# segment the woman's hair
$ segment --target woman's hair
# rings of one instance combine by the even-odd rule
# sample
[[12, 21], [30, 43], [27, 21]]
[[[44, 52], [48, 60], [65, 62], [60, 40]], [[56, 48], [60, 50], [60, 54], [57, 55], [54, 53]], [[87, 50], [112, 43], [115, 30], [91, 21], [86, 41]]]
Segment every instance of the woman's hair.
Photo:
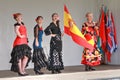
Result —
[[17, 18], [21, 15], [23, 14], [19, 13], [15, 13], [14, 15], [13, 13], [13, 17], [16, 21], [16, 17]]
[[44, 18], [42, 16], [38, 16], [35, 20], [37, 21], [41, 18], [42, 19]]
[[[52, 16], [52, 21], [54, 16], [54, 15], [58, 15], [58, 13], [53, 13]], [[56, 23], [59, 28], [59, 21], [60, 23], [59, 19]]]
[[86, 16], [86, 17], [90, 14], [94, 15], [93, 14], [92, 12], [87, 12], [85, 16]]
[[52, 16], [53, 19], [54, 15], [58, 15], [58, 13], [53, 13]]

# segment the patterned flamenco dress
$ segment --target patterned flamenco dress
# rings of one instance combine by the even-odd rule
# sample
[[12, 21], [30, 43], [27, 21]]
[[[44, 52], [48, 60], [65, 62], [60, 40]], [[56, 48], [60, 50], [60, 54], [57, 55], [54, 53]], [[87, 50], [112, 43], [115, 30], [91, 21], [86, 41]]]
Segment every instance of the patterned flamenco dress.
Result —
[[[96, 23], [94, 22], [93, 21], [90, 25], [89, 23], [84, 23], [82, 26], [82, 32], [84, 35], [87, 41], [88, 40], [89, 42], [90, 39], [94, 39], [95, 43], [93, 52], [90, 52], [90, 50], [86, 48], [84, 48], [83, 55], [82, 54], [82, 59], [81, 63], [85, 65], [86, 65], [86, 66], [85, 70], [89, 70], [93, 67], [91, 66], [95, 66], [100, 65], [101, 59], [101, 55], [98, 48], [97, 47], [97, 43], [96, 45], [97, 41], [97, 37], [99, 36], [99, 31]], [[91, 24], [93, 25], [91, 27]]]
[[29, 62], [31, 58], [31, 49], [28, 45], [27, 33], [26, 28], [24, 25], [24, 23], [22, 23], [22, 25], [18, 23], [14, 24], [15, 28], [16, 26], [20, 26], [19, 31], [21, 35], [25, 35], [26, 37], [25, 38], [21, 38], [18, 36], [17, 35], [13, 45], [13, 50], [12, 50], [10, 63], [12, 63], [11, 69], [12, 70], [10, 71], [19, 72], [18, 64], [20, 59], [24, 58], [24, 56], [27, 56], [28, 58], [28, 62], [26, 66], [27, 67]]
[[62, 46], [61, 33], [60, 29], [58, 25], [57, 26], [52, 22], [45, 30], [45, 34], [48, 35], [52, 34], [56, 34], [56, 36], [55, 37], [51, 37], [50, 46], [50, 54], [48, 62], [48, 70], [51, 70], [52, 72], [53, 74], [55, 70], [57, 72], [59, 73], [61, 69], [62, 71], [64, 68], [64, 67], [62, 59]]
[[[34, 28], [34, 39], [35, 37], [33, 44], [34, 51], [33, 52], [33, 58], [32, 62], [34, 63], [34, 70], [36, 74], [39, 73], [37, 74], [42, 74], [42, 72], [40, 72], [40, 69], [46, 67], [47, 67], [47, 59], [44, 53], [44, 51], [42, 47], [42, 40], [43, 32], [42, 28], [39, 27], [39, 25], [36, 25]], [[36, 46], [35, 42], [36, 44], [36, 37], [38, 40], [39, 45], [37, 46]]]

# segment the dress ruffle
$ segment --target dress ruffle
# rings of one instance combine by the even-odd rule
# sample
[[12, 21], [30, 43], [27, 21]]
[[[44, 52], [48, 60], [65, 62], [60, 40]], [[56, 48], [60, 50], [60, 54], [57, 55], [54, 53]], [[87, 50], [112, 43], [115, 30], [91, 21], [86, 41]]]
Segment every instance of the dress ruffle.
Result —
[[48, 65], [47, 69], [50, 70], [63, 70], [64, 68], [64, 66], [62, 60], [62, 53], [60, 52], [56, 52], [58, 51], [54, 49], [53, 52], [50, 53], [50, 56], [48, 60]]
[[33, 53], [33, 57], [32, 62], [33, 62], [35, 67], [34, 66], [34, 70], [40, 70], [42, 68], [47, 66], [47, 59], [44, 53], [44, 52], [43, 48], [38, 48], [40, 49], [34, 49]]
[[12, 63], [11, 70], [11, 71], [18, 72], [19, 68], [18, 70], [18, 64], [20, 59], [24, 58], [24, 56], [27, 56], [28, 58], [28, 62], [26, 66], [27, 68], [29, 61], [30, 63], [31, 57], [32, 52], [31, 54], [31, 49], [28, 45], [24, 44], [21, 44], [23, 45], [18, 45], [14, 47], [11, 54], [11, 58], [10, 63]]
[[83, 64], [91, 66], [96, 66], [102, 64], [100, 63], [101, 59], [101, 55], [98, 50], [96, 50], [93, 52], [91, 53], [86, 51], [88, 50], [86, 49], [85, 48], [83, 52], [81, 64]]

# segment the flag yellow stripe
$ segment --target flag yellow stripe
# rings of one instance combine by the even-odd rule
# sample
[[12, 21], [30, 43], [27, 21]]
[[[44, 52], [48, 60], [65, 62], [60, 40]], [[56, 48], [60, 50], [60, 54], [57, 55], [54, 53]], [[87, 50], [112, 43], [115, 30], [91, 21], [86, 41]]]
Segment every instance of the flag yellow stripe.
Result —
[[[83, 38], [84, 39], [85, 39], [83, 34], [82, 34], [74, 23], [73, 21], [73, 27], [70, 27], [70, 31], [75, 34]], [[69, 27], [69, 25], [68, 21], [73, 19], [71, 17], [68, 13], [64, 12], [65, 16], [64, 14], [64, 25], [67, 27]]]
[[[84, 39], [85, 39], [84, 35], [81, 33], [79, 29], [76, 25], [72, 19], [71, 15], [64, 11], [64, 25], [69, 28], [70, 28], [70, 32], [71, 32], [76, 35]], [[94, 40], [92, 39], [88, 41], [89, 44], [94, 45]], [[70, 20], [73, 21], [73, 26], [71, 27], [69, 26], [69, 22]]]
[[69, 27], [68, 21], [71, 19], [72, 19], [70, 15], [65, 12], [64, 13], [64, 25], [67, 27]]

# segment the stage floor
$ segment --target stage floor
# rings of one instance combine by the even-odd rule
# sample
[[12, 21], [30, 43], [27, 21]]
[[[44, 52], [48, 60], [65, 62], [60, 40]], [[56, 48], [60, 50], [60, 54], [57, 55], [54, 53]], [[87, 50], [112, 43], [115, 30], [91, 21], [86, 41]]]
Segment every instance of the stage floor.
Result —
[[[30, 75], [26, 77], [19, 77], [18, 74], [7, 70], [5, 71], [0, 71], [0, 80], [9, 80], [7, 79], [12, 80], [120, 80], [120, 66], [112, 65], [103, 65], [95, 67], [96, 69], [96, 71], [84, 71], [84, 66], [73, 66], [65, 67], [65, 71], [64, 69], [61, 74], [51, 74], [51, 72], [44, 69], [43, 68], [43, 72], [46, 74], [42, 75], [35, 75], [33, 69], [27, 69], [27, 71]], [[109, 78], [111, 79], [108, 79]]]

